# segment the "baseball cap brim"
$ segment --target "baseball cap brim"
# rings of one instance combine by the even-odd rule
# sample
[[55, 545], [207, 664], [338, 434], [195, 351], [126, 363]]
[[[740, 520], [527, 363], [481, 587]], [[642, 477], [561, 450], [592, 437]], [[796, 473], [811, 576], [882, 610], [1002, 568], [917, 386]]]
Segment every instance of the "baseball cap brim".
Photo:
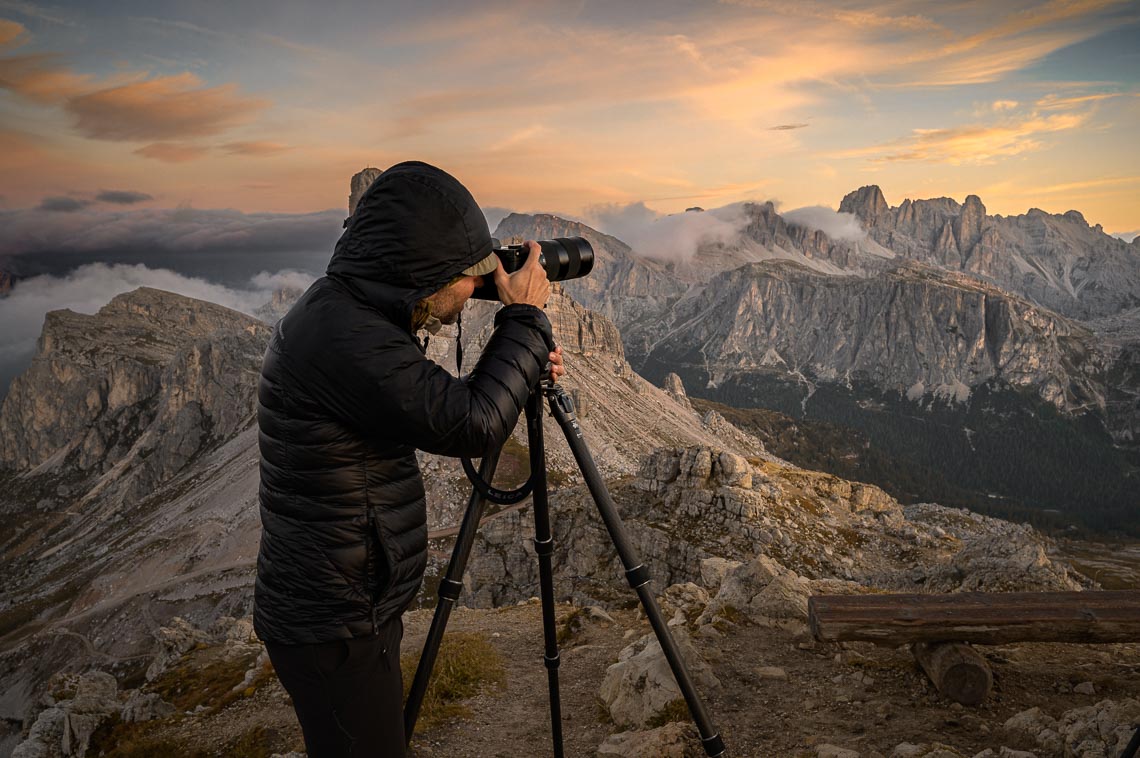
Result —
[[499, 264], [499, 259], [493, 252], [476, 264], [464, 270], [461, 275], [470, 276], [482, 276], [491, 273], [496, 270]]

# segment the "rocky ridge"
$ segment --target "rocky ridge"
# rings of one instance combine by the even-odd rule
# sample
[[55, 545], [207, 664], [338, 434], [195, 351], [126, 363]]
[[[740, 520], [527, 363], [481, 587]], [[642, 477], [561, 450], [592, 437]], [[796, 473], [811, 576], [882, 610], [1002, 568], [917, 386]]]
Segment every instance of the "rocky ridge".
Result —
[[1093, 348], [1093, 334], [1082, 326], [993, 287], [920, 268], [903, 267], [875, 278], [827, 277], [790, 263], [762, 263], [742, 267], [716, 277], [703, 290], [679, 301], [641, 371], [654, 380], [671, 371], [701, 390], [720, 386], [733, 376], [753, 372], [800, 376], [805, 383], [861, 381], [917, 400], [930, 395], [964, 401], [975, 386], [998, 378], [1015, 387], [1027, 387], [1062, 411], [1093, 409], [1104, 412], [1108, 357]]
[[1104, 233], [1099, 224], [1091, 227], [1077, 210], [1055, 215], [1034, 208], [1019, 216], [989, 216], [979, 196], [969, 194], [962, 205], [950, 198], [905, 201], [897, 207], [890, 207], [878, 186], [870, 185], [845, 195], [838, 210], [855, 214], [875, 241], [904, 257], [927, 262], [949, 270], [965, 272], [992, 282], [1071, 318], [1086, 319], [1113, 314], [1140, 303], [1140, 259], [1135, 246]]

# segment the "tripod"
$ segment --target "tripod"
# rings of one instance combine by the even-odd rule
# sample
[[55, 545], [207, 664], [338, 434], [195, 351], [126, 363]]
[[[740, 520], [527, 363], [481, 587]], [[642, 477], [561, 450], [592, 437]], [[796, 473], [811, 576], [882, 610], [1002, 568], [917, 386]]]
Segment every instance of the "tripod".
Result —
[[544, 662], [547, 670], [554, 756], [563, 758], [563, 746], [558, 671], [560, 661], [557, 641], [552, 564], [554, 541], [551, 535], [542, 418], [544, 396], [549, 402], [551, 413], [562, 430], [625, 570], [625, 576], [641, 603], [700, 734], [702, 745], [708, 756], [725, 756], [724, 742], [714, 728], [688, 672], [651, 589], [649, 571], [636, 554], [614, 504], [582, 436], [571, 397], [553, 381], [543, 381], [531, 393], [526, 406], [530, 475], [526, 484], [512, 492], [497, 489], [488, 484], [496, 468], [500, 450], [493, 451], [483, 458], [478, 473], [466, 458], [462, 463], [474, 487], [444, 579], [440, 582], [437, 605], [405, 707], [404, 718], [406, 740], [410, 742], [450, 613], [462, 590], [462, 579], [486, 501], [510, 505], [533, 493], [535, 536], [534, 543], [539, 565], [544, 642]]

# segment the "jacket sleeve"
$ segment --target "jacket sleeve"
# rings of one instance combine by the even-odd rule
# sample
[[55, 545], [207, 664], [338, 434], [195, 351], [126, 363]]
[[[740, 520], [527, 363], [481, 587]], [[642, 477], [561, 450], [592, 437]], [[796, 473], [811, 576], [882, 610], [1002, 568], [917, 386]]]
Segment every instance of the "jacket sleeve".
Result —
[[356, 335], [352, 343], [358, 348], [349, 356], [334, 348], [324, 372], [326, 397], [318, 399], [349, 425], [358, 428], [364, 435], [442, 455], [477, 457], [502, 444], [517, 422], [532, 387], [538, 382], [554, 344], [550, 324], [543, 310], [530, 305], [516, 304], [502, 308], [496, 315], [494, 332], [472, 372], [460, 380], [423, 355], [409, 334], [392, 326], [372, 334]]

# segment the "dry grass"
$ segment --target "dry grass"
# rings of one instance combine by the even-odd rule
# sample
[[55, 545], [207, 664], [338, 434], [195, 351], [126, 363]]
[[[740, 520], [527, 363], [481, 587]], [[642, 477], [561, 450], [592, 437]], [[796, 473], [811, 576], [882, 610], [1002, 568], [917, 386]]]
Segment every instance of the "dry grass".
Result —
[[[470, 711], [460, 702], [476, 695], [485, 687], [492, 686], [502, 689], [506, 687], [506, 670], [502, 658], [484, 635], [472, 633], [455, 633], [444, 636], [420, 712], [417, 728], [429, 728], [455, 718], [470, 717]], [[418, 662], [416, 654], [402, 656], [401, 665], [406, 697], [412, 682]]]

